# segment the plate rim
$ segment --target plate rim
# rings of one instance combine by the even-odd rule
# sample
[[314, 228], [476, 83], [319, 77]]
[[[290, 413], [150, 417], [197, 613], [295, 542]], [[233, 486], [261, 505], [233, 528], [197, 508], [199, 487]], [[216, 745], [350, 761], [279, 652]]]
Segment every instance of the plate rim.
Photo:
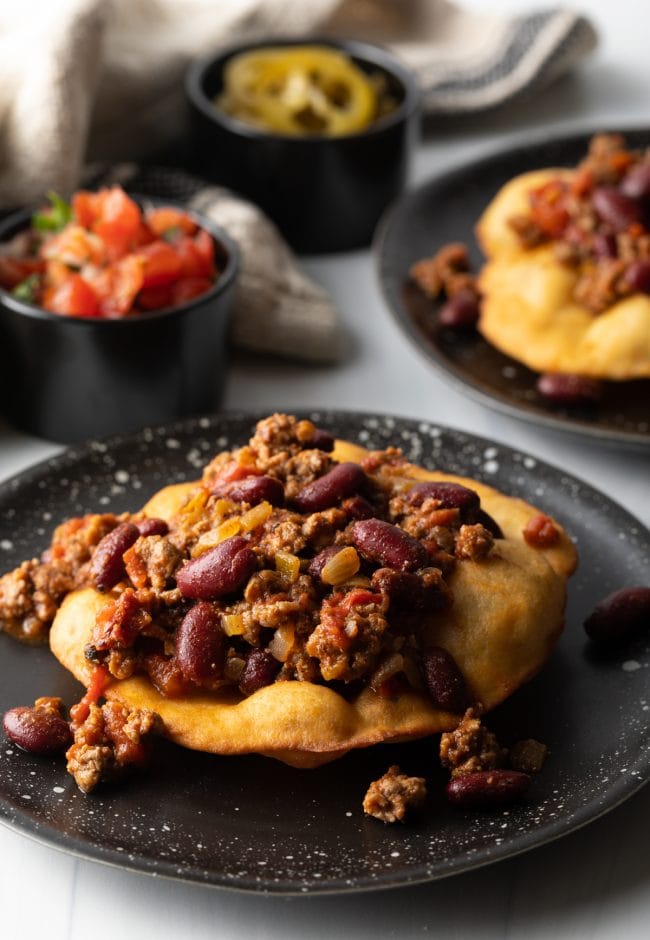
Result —
[[[607, 428], [543, 412], [530, 413], [495, 390], [490, 392], [464, 377], [438, 349], [433, 342], [422, 343], [423, 332], [415, 327], [409, 314], [393, 290], [392, 280], [386, 269], [386, 244], [395, 219], [401, 216], [411, 203], [433, 188], [475, 169], [496, 164], [508, 156], [521, 155], [544, 146], [587, 142], [595, 133], [646, 134], [650, 140], [650, 124], [639, 124], [616, 128], [588, 125], [569, 133], [557, 132], [551, 135], [540, 132], [519, 134], [508, 143], [493, 147], [473, 158], [467, 158], [432, 175], [408, 190], [391, 203], [381, 216], [376, 227], [371, 247], [375, 271], [381, 294], [393, 320], [423, 360], [433, 367], [442, 380], [463, 394], [492, 409], [526, 423], [536, 422], [551, 430], [569, 434], [577, 434], [613, 448], [622, 446], [637, 451], [646, 451], [650, 446], [650, 433]], [[517, 367], [522, 364], [509, 357]]]
[[[350, 886], [340, 878], [312, 880], [307, 890], [302, 886], [276, 883], [270, 875], [267, 879], [248, 876], [237, 883], [206, 869], [202, 878], [199, 866], [181, 870], [174, 860], [120, 852], [105, 844], [60, 831], [10, 803], [4, 794], [0, 794], [0, 824], [36, 842], [78, 858], [141, 874], [244, 893], [286, 896], [349, 894], [408, 887], [433, 882], [509, 859], [562, 838], [598, 820], [641, 790], [650, 780], [650, 757], [640, 749], [634, 766], [646, 773], [630, 773], [617, 779], [604, 792], [607, 802], [603, 805], [603, 792], [589, 801], [567, 818], [562, 817], [546, 821], [540, 829], [531, 829], [511, 842], [465, 850], [446, 862], [445, 871], [427, 872], [423, 862], [404, 872], [383, 872], [373, 877], [363, 873]], [[232, 410], [198, 415], [70, 446], [59, 453], [36, 462], [0, 482], [0, 499], [17, 491], [22, 483], [30, 485], [52, 472], [60, 472], [96, 453], [98, 444], [108, 453], [112, 446], [121, 446], [142, 438], [146, 431], [158, 436], [181, 432], [187, 435], [245, 421], [252, 424], [273, 411], [265, 410]], [[489, 438], [427, 418], [426, 424], [445, 434], [486, 447], [496, 446], [511, 458], [516, 454], [522, 458], [533, 457], [537, 469], [562, 477], [567, 484], [577, 484], [592, 501], [604, 500], [621, 519], [638, 527], [640, 539], [650, 539], [648, 527], [623, 506], [590, 483], [559, 467], [496, 438]], [[357, 423], [373, 419], [395, 421], [396, 430], [406, 425], [416, 431], [423, 420], [396, 414], [336, 408], [304, 408], [286, 411], [301, 417], [317, 416], [327, 424], [340, 420]], [[482, 479], [480, 471], [473, 470], [472, 474]]]

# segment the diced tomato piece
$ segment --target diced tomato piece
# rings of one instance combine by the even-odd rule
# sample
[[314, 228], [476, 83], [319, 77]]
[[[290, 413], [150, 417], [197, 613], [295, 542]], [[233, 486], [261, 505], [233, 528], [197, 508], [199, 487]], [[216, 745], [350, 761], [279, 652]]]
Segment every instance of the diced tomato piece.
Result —
[[79, 702], [71, 707], [70, 711], [70, 715], [74, 728], [79, 727], [87, 718], [90, 713], [90, 704], [97, 704], [99, 700], [103, 695], [105, 688], [109, 684], [111, 677], [107, 667], [102, 665], [99, 665], [94, 667], [86, 693]]
[[70, 268], [62, 262], [57, 260], [50, 260], [46, 262], [45, 271], [45, 283], [47, 288], [55, 288], [60, 286], [70, 278], [71, 272]]
[[609, 159], [610, 166], [615, 173], [622, 177], [633, 161], [633, 156], [631, 152], [627, 151], [617, 151], [612, 153]]
[[99, 214], [99, 194], [94, 192], [81, 190], [74, 194], [72, 198], [72, 207], [74, 216], [79, 225], [85, 228], [90, 229], [97, 218]]
[[144, 265], [141, 258], [136, 255], [129, 255], [122, 259], [112, 266], [112, 281], [111, 296], [102, 307], [112, 316], [122, 316], [126, 314], [132, 309], [136, 297], [144, 284]]
[[99, 299], [102, 317], [115, 318], [125, 316], [132, 310], [135, 298], [142, 286], [144, 273], [144, 262], [136, 255], [128, 255], [108, 267], [101, 269], [84, 269], [83, 274], [92, 286]]
[[194, 277], [192, 278], [184, 278], [176, 282], [173, 286], [173, 304], [179, 305], [205, 293], [212, 287], [214, 282], [211, 279], [203, 277]]
[[197, 231], [197, 225], [190, 215], [180, 210], [170, 207], [153, 208], [146, 212], [146, 222], [150, 229], [158, 236], [162, 236], [166, 233], [174, 230], [178, 230], [183, 234], [191, 236]]
[[174, 305], [174, 285], [163, 285], [161, 286], [145, 288], [138, 294], [136, 305], [139, 309], [149, 311], [162, 309]]
[[102, 238], [105, 243], [109, 257], [113, 262], [126, 253], [140, 230], [141, 214], [139, 207], [120, 187], [116, 186], [109, 189], [103, 190], [98, 194], [99, 200], [99, 215], [93, 226], [94, 232]]
[[579, 168], [574, 175], [571, 186], [573, 194], [579, 197], [585, 196], [593, 188], [594, 182], [593, 172], [589, 166]]
[[43, 271], [45, 267], [44, 261], [37, 259], [20, 259], [0, 256], [0, 286], [8, 290], [11, 290], [27, 277], [34, 273], [39, 273]]
[[47, 288], [44, 295], [43, 306], [52, 312], [60, 314], [78, 317], [96, 317], [100, 315], [100, 308], [98, 299], [92, 287], [79, 274], [72, 273], [60, 286]]
[[152, 243], [157, 239], [157, 235], [149, 228], [145, 221], [141, 221], [139, 228], [134, 237], [131, 244], [132, 248], [136, 250], [144, 245]]
[[49, 260], [58, 260], [70, 266], [79, 268], [88, 263], [97, 264], [102, 264], [106, 257], [106, 250], [101, 238], [77, 224], [71, 222], [59, 232], [46, 240], [41, 249], [41, 256]]
[[569, 192], [569, 185], [564, 180], [551, 180], [551, 181], [532, 191], [530, 195], [531, 214], [535, 222], [539, 225], [543, 232], [552, 238], [557, 238], [561, 236], [570, 219], [567, 203]]
[[355, 588], [345, 594], [339, 606], [344, 610], [349, 611], [351, 607], [358, 605], [364, 605], [373, 603], [380, 604], [382, 600], [381, 594], [377, 594], [362, 588]]
[[205, 275], [213, 278], [216, 272], [215, 261], [215, 245], [212, 237], [205, 229], [200, 229], [197, 233], [194, 238], [195, 245], [204, 261], [205, 267]]
[[142, 286], [146, 288], [173, 283], [180, 275], [182, 267], [182, 260], [178, 253], [169, 243], [158, 240], [148, 245], [143, 246], [138, 252], [138, 256], [144, 260], [144, 280]]
[[210, 266], [205, 264], [205, 260], [197, 247], [194, 238], [184, 237], [174, 246], [177, 251], [181, 260], [181, 269], [180, 276], [183, 278], [201, 278], [210, 276]]
[[214, 258], [214, 245], [212, 239], [206, 231], [202, 230], [193, 238], [184, 237], [175, 246], [182, 260], [182, 268], [181, 277], [186, 278], [214, 278], [215, 273]]
[[219, 483], [228, 483], [238, 481], [246, 478], [250, 476], [259, 476], [263, 472], [253, 465], [241, 464], [236, 461], [231, 461], [223, 466], [213, 481], [213, 486]]

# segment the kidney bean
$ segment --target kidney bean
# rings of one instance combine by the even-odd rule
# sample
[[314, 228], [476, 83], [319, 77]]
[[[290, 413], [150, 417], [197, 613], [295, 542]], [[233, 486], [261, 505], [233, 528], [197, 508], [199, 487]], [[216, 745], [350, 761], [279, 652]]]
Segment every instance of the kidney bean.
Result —
[[596, 233], [593, 238], [592, 245], [594, 253], [598, 258], [607, 258], [612, 259], [617, 257], [618, 252], [616, 240], [615, 236], [609, 233]]
[[596, 643], [603, 646], [614, 646], [627, 640], [644, 629], [650, 629], [650, 587], [635, 586], [621, 589], [609, 595], [599, 602], [584, 623], [584, 627], [589, 637]]
[[364, 557], [385, 567], [401, 571], [413, 570], [428, 565], [428, 555], [425, 548], [420, 542], [398, 527], [387, 522], [374, 518], [353, 522], [349, 529], [352, 542]]
[[176, 659], [184, 677], [199, 684], [220, 677], [223, 669], [224, 636], [220, 623], [220, 614], [213, 605], [205, 601], [200, 601], [191, 608], [180, 623], [177, 633], [175, 647]]
[[431, 646], [422, 649], [422, 662], [426, 686], [433, 703], [444, 710], [457, 713], [461, 713], [472, 704], [472, 699], [463, 675], [454, 659], [448, 651], [441, 647]]
[[305, 448], [309, 448], [318, 449], [325, 452], [330, 452], [334, 449], [335, 443], [335, 439], [333, 435], [323, 429], [315, 428], [314, 433], [310, 439], [304, 443]]
[[480, 316], [479, 296], [469, 288], [462, 288], [441, 305], [438, 314], [439, 323], [448, 328], [460, 330], [472, 329], [476, 324]]
[[620, 190], [626, 196], [633, 199], [645, 200], [650, 198], [650, 163], [639, 163], [630, 168], [623, 179], [620, 185]]
[[36, 706], [24, 706], [11, 709], [4, 715], [3, 724], [6, 737], [24, 750], [38, 754], [51, 754], [60, 752], [66, 749], [72, 741], [72, 734], [69, 723], [59, 714], [54, 711]]
[[342, 500], [355, 494], [363, 485], [366, 481], [365, 473], [359, 465], [351, 462], [344, 462], [336, 465], [328, 472], [300, 489], [294, 499], [295, 506], [302, 512], [319, 512], [335, 505]]
[[241, 588], [257, 567], [256, 557], [245, 538], [238, 536], [232, 536], [211, 549], [185, 563], [177, 572], [177, 585], [184, 597], [200, 600], [207, 600], [230, 594]]
[[614, 230], [618, 232], [626, 230], [629, 226], [641, 219], [641, 208], [638, 202], [623, 193], [619, 188], [611, 186], [600, 186], [593, 189], [592, 200], [595, 211], [602, 221], [612, 226]]
[[250, 695], [262, 688], [273, 683], [280, 666], [271, 653], [266, 649], [252, 648], [248, 655], [240, 678], [239, 689], [244, 695]]
[[421, 506], [425, 499], [433, 498], [441, 503], [442, 508], [457, 508], [465, 519], [473, 519], [480, 506], [480, 498], [474, 490], [457, 483], [442, 481], [428, 481], [415, 484], [409, 491], [407, 497], [409, 503], [414, 506]]
[[374, 571], [371, 580], [371, 590], [389, 596], [391, 611], [395, 608], [402, 613], [418, 613], [422, 611], [430, 612], [444, 609], [449, 603], [448, 595], [436, 580], [428, 581], [417, 573], [396, 571], [389, 568], [380, 568]]
[[165, 520], [158, 518], [146, 518], [137, 522], [136, 525], [141, 536], [146, 536], [157, 535], [162, 536], [167, 534], [169, 530], [168, 524]]
[[503, 533], [498, 523], [486, 512], [482, 509], [479, 509], [475, 515], [473, 521], [481, 524], [492, 534], [495, 539], [503, 539]]
[[342, 546], [338, 545], [331, 545], [321, 551], [311, 560], [307, 569], [307, 573], [316, 580], [320, 579], [321, 572], [328, 561], [341, 551]]
[[267, 500], [272, 506], [281, 506], [284, 501], [284, 489], [282, 483], [276, 479], [266, 475], [262, 476], [249, 476], [228, 485], [223, 493], [230, 499], [237, 502], [246, 502], [253, 506]]
[[512, 803], [521, 797], [530, 786], [531, 778], [528, 774], [513, 770], [495, 769], [458, 775], [450, 780], [446, 788], [447, 799], [455, 806], [464, 809], [485, 808]]
[[572, 405], [583, 405], [596, 403], [602, 398], [603, 384], [598, 380], [583, 376], [564, 373], [545, 373], [540, 376], [536, 384], [536, 389], [539, 394], [548, 401], [555, 404]]
[[90, 576], [95, 587], [100, 591], [104, 592], [109, 590], [117, 584], [126, 574], [123, 559], [123, 555], [139, 537], [140, 532], [137, 526], [128, 522], [123, 522], [100, 540], [93, 555], [90, 565]]
[[624, 275], [624, 283], [627, 288], [633, 292], [650, 294], [650, 261], [646, 260], [638, 259], [629, 264]]
[[341, 507], [348, 515], [352, 519], [365, 519], [372, 518], [376, 512], [370, 502], [360, 495], [356, 495], [344, 500]]

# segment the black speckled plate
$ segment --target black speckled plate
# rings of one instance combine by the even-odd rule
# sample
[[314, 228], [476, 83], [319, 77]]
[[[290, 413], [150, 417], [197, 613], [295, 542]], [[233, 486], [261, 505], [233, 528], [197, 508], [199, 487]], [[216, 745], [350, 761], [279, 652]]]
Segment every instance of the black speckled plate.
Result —
[[[616, 447], [649, 448], [650, 444], [650, 379], [606, 384], [603, 400], [596, 406], [559, 408], [544, 401], [535, 390], [537, 374], [494, 348], [477, 332], [461, 333], [438, 326], [436, 303], [426, 298], [408, 279], [408, 270], [415, 261], [431, 255], [447, 242], [466, 242], [476, 271], [483, 260], [474, 235], [474, 225], [492, 197], [506, 181], [523, 172], [542, 167], [575, 165], [584, 155], [591, 133], [554, 139], [538, 138], [477, 160], [436, 177], [405, 195], [390, 209], [378, 227], [374, 245], [380, 283], [391, 312], [407, 336], [435, 367], [461, 391], [514, 417], [575, 434], [585, 435]], [[631, 146], [647, 146], [650, 141], [650, 129], [623, 130]]]
[[[583, 560], [570, 588], [567, 630], [545, 670], [492, 715], [491, 723], [506, 743], [528, 735], [548, 743], [552, 755], [523, 803], [503, 811], [466, 813], [450, 809], [441, 795], [445, 777], [437, 765], [435, 745], [429, 740], [408, 745], [371, 748], [317, 770], [299, 771], [257, 756], [221, 758], [161, 745], [150, 773], [115, 788], [84, 797], [58, 760], [30, 756], [3, 741], [0, 750], [0, 818], [25, 834], [86, 857], [140, 871], [246, 890], [285, 893], [367, 890], [433, 880], [511, 856], [561, 836], [598, 817], [640, 789], [650, 769], [650, 733], [648, 729], [650, 645], [640, 642], [609, 661], [592, 660], [587, 653], [580, 622], [598, 599], [619, 586], [648, 580], [650, 536], [641, 524], [605, 496], [563, 472], [510, 449], [470, 435], [425, 423], [381, 416], [323, 412], [309, 416], [338, 435], [378, 448], [397, 442], [410, 460], [473, 476], [532, 501], [560, 519], [575, 537]], [[246, 441], [256, 416], [233, 414], [191, 420], [79, 448], [32, 468], [0, 486], [0, 570], [6, 570], [44, 549], [51, 528], [67, 516], [90, 511], [135, 509], [166, 482], [194, 479], [215, 450]], [[30, 649], [0, 635], [0, 710], [30, 702], [40, 694], [60, 695], [71, 704], [81, 690], [45, 649]], [[391, 828], [363, 815], [360, 804], [368, 784], [394, 762], [430, 780], [430, 799], [422, 820]]]

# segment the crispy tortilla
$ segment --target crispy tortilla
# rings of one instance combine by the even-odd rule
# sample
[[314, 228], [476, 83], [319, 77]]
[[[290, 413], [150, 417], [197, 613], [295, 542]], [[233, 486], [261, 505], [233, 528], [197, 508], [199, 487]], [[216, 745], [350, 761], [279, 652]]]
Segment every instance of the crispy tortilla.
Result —
[[565, 372], [612, 380], [650, 378], [650, 296], [635, 294], [619, 301], [598, 316], [573, 300], [573, 291], [578, 278], [577, 272], [556, 260], [552, 243], [525, 250], [507, 220], [528, 211], [528, 193], [553, 178], [571, 178], [571, 170], [547, 169], [518, 176], [505, 185], [488, 206], [477, 225], [477, 236], [487, 259], [478, 280], [482, 298], [479, 330], [492, 345], [538, 372]]
[[[481, 483], [409, 466], [404, 475], [412, 479], [443, 479], [469, 483], [481, 496], [482, 505], [500, 524], [505, 536], [485, 560], [458, 563], [449, 581], [455, 597], [452, 608], [443, 615], [437, 613], [425, 627], [426, 641], [446, 647], [455, 658], [475, 696], [488, 710], [500, 703], [540, 669], [562, 630], [565, 600], [565, 581], [576, 565], [576, 551], [563, 529], [558, 543], [550, 549], [538, 550], [526, 545], [521, 534], [524, 524], [538, 511], [521, 500], [510, 498]], [[299, 767], [314, 767], [332, 760], [354, 748], [418, 738], [455, 727], [459, 716], [438, 710], [425, 695], [410, 691], [391, 701], [367, 689], [350, 702], [326, 686], [294, 681], [273, 683], [244, 699], [238, 692], [198, 694], [180, 699], [164, 698], [143, 675], [112, 682], [105, 694], [133, 706], [152, 708], [162, 716], [168, 738], [186, 747], [221, 754], [259, 752]], [[55, 656], [82, 682], [88, 683], [92, 667], [84, 658], [84, 646], [90, 641], [95, 617], [106, 598], [90, 588], [69, 595], [62, 604], [51, 630], [50, 643]], [[194, 484], [182, 484], [161, 489], [144, 507], [145, 514], [170, 519], [185, 501]], [[359, 460], [367, 453], [362, 447], [338, 441], [334, 454], [336, 460]]]

